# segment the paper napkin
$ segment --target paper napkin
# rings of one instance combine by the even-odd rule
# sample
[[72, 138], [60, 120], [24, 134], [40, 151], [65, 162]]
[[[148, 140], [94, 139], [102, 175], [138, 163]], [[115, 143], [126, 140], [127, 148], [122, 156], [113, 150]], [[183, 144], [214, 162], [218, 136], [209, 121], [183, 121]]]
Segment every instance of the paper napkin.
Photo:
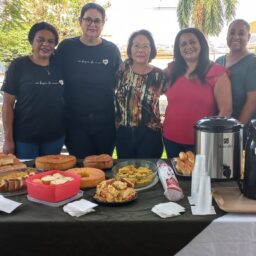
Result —
[[22, 204], [6, 198], [1, 195], [0, 196], [0, 211], [2, 211], [7, 213], [11, 213], [13, 211]]
[[181, 212], [185, 212], [185, 208], [176, 203], [172, 202], [167, 202], [169, 203], [162, 203], [154, 206], [151, 210], [151, 211], [155, 213], [161, 217], [163, 218], [172, 217], [180, 215]]
[[95, 211], [94, 208], [98, 205], [87, 200], [83, 199], [76, 201], [68, 204], [63, 207], [64, 212], [65, 212], [71, 215], [72, 216], [79, 217], [85, 214]]

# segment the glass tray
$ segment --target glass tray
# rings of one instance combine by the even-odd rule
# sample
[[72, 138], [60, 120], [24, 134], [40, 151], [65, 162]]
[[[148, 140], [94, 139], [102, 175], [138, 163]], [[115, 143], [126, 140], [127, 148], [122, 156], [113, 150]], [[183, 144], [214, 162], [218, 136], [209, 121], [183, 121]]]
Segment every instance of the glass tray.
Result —
[[153, 181], [148, 185], [143, 187], [135, 188], [135, 191], [139, 192], [145, 190], [146, 190], [154, 186], [158, 183], [159, 179], [158, 175], [156, 175]]
[[27, 194], [27, 199], [30, 201], [41, 204], [53, 207], [57, 207], [62, 206], [66, 204], [82, 197], [83, 195], [83, 191], [80, 190], [76, 195], [67, 199], [63, 201], [57, 202], [49, 202], [40, 200], [32, 197], [28, 195]]

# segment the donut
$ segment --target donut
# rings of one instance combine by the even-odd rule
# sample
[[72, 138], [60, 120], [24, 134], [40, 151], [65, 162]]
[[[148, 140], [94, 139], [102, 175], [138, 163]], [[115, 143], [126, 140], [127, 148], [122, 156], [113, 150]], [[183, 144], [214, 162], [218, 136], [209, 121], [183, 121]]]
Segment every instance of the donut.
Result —
[[81, 182], [80, 187], [83, 188], [89, 188], [96, 187], [101, 181], [105, 180], [105, 174], [102, 170], [90, 167], [85, 167], [81, 168], [73, 168], [66, 171], [72, 172], [81, 176]]
[[44, 156], [38, 157], [35, 159], [35, 164], [36, 168], [46, 170], [64, 170], [69, 169], [75, 166], [76, 164], [76, 157], [71, 155], [48, 155]]

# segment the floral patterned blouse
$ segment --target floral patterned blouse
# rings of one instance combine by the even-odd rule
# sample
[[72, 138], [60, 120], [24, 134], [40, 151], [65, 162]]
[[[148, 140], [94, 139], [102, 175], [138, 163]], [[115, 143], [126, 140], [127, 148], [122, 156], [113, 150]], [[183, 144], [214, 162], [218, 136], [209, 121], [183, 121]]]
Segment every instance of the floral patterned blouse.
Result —
[[159, 99], [160, 95], [164, 93], [164, 89], [165, 77], [163, 71], [155, 66], [149, 73], [141, 75], [133, 72], [131, 65], [126, 64], [124, 70], [118, 72], [117, 79], [117, 85], [115, 91], [115, 102], [116, 122], [117, 126], [124, 126], [135, 127], [140, 125], [144, 125], [148, 127], [156, 130], [162, 127], [160, 120], [159, 103]]

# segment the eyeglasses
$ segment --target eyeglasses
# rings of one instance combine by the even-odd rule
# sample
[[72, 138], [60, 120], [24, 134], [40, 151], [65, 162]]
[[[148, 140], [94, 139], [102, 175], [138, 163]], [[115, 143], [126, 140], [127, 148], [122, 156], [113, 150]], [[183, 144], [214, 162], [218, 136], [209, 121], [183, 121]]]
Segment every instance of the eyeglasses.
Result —
[[90, 17], [88, 17], [84, 18], [83, 16], [82, 20], [86, 22], [87, 25], [91, 25], [93, 23], [97, 26], [101, 24], [103, 21], [99, 18], [93, 19]]
[[131, 46], [136, 50], [139, 50], [140, 49], [144, 51], [150, 51], [151, 48], [150, 45], [143, 45], [135, 44]]

